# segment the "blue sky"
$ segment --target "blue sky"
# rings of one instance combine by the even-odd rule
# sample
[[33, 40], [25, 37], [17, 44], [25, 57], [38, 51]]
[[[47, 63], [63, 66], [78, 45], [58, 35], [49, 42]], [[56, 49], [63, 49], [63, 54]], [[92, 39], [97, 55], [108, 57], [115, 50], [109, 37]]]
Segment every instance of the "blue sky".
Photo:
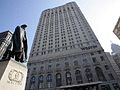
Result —
[[120, 41], [117, 38], [112, 32], [115, 25], [119, 16], [120, 16], [120, 0], [0, 0], [0, 32], [4, 31], [9, 30], [13, 32], [16, 26], [19, 25], [24, 24], [24, 23], [28, 25], [27, 32], [28, 41], [29, 45], [29, 49], [30, 51], [31, 47], [34, 36], [37, 26], [40, 16], [41, 12], [46, 9], [51, 8], [62, 5], [66, 3], [71, 1], [75, 1], [79, 6], [86, 18], [96, 35], [97, 35], [98, 39], [105, 50], [106, 51], [110, 52], [111, 51], [110, 46], [110, 40], [120, 45]]

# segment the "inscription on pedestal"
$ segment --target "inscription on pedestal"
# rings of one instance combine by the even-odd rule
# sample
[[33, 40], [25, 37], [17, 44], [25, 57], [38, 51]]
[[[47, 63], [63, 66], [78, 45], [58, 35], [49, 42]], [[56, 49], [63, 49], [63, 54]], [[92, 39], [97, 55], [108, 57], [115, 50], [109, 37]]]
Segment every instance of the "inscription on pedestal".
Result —
[[11, 69], [8, 75], [8, 81], [7, 82], [11, 84], [20, 85], [22, 85], [22, 83], [24, 75], [23, 73], [17, 70], [13, 69]]

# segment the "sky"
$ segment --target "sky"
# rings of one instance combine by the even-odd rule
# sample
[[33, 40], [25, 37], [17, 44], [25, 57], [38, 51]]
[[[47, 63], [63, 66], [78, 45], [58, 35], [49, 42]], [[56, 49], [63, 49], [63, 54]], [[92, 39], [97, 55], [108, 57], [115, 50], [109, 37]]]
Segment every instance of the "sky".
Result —
[[8, 30], [14, 32], [14, 30], [17, 25], [26, 24], [28, 25], [27, 30], [27, 35], [29, 46], [28, 44], [29, 48], [28, 53], [29, 53], [31, 48], [35, 33], [37, 27], [41, 12], [46, 9], [51, 8], [53, 8], [62, 5], [71, 1], [75, 1], [77, 3], [85, 17], [93, 30], [103, 48], [106, 52], [111, 52], [111, 42], [120, 45], [120, 40], [114, 35], [113, 30], [115, 26], [120, 15], [120, 0], [0, 0], [0, 32], [2, 32]]

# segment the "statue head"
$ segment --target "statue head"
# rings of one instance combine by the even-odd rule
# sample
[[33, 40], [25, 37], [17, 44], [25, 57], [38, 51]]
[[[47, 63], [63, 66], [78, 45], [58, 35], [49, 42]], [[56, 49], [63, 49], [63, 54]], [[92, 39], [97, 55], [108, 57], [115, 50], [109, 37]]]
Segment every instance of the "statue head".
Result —
[[27, 26], [28, 25], [25, 24], [21, 25], [21, 28], [25, 29]]

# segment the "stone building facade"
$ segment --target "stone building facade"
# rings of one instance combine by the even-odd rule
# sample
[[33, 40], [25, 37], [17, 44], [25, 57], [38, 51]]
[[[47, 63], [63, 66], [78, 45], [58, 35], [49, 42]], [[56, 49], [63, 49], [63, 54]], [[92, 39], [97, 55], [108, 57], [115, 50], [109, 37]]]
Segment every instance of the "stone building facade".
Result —
[[112, 54], [112, 56], [117, 65], [118, 65], [118, 66], [120, 70], [120, 53], [115, 53], [117, 54]]
[[106, 54], [112, 66], [118, 77], [120, 80], [120, 57], [119, 56], [120, 54], [114, 54], [116, 53], [112, 54], [108, 53], [110, 52], [106, 52]]
[[75, 2], [71, 2], [64, 5], [50, 9], [44, 10], [41, 15], [37, 28], [33, 43], [28, 62], [28, 73], [26, 86], [26, 90], [59, 90], [58, 88], [61, 86], [82, 84], [100, 81], [106, 82], [109, 86], [110, 88], [114, 88], [113, 84], [117, 86], [115, 87], [119, 87], [119, 79], [116, 74], [111, 65], [105, 53], [98, 40], [87, 21], [78, 6]]

